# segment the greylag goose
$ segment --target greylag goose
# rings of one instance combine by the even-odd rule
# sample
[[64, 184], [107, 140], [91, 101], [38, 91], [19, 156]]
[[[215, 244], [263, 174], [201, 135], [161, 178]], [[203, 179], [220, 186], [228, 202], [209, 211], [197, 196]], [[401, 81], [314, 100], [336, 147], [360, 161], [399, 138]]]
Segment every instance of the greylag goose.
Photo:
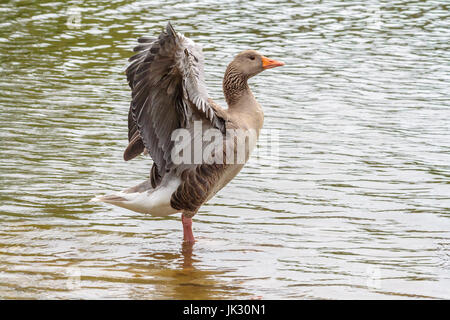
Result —
[[153, 160], [150, 176], [145, 182], [111, 195], [94, 197], [93, 201], [99, 201], [155, 216], [164, 216], [181, 212], [184, 241], [193, 243], [192, 218], [203, 204], [211, 198], [238, 174], [249, 157], [263, 124], [263, 112], [248, 85], [247, 80], [267, 69], [284, 65], [284, 63], [265, 57], [253, 50], [247, 50], [239, 53], [227, 67], [223, 81], [223, 92], [229, 109], [222, 109], [208, 95], [204, 79], [203, 60], [202, 49], [190, 39], [175, 31], [169, 22], [165, 30], [156, 38], [142, 37], [138, 40], [139, 44], [134, 49], [137, 54], [131, 57], [126, 73], [132, 96], [128, 117], [128, 136], [129, 144], [124, 153], [125, 162], [143, 153], [148, 153]]

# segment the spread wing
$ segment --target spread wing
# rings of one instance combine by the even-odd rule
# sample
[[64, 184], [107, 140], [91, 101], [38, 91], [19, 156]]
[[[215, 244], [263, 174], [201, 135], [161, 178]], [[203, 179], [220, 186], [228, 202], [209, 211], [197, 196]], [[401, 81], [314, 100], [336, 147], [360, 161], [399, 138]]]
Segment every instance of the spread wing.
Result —
[[130, 144], [124, 154], [125, 160], [129, 160], [142, 152], [145, 147], [153, 160], [156, 168], [151, 169], [161, 176], [172, 167], [171, 152], [173, 145], [171, 134], [176, 128], [189, 128], [193, 120], [193, 114], [199, 115], [214, 127], [225, 132], [225, 122], [221, 116], [221, 110], [212, 105], [208, 95], [204, 79], [204, 71], [203, 66], [204, 60], [201, 48], [191, 40], [176, 32], [169, 22], [166, 28], [157, 39], [147, 37], [143, 37], [138, 40], [140, 44], [133, 49], [139, 53], [130, 58], [130, 64], [126, 71], [128, 82], [132, 91], [132, 98], [128, 120]]

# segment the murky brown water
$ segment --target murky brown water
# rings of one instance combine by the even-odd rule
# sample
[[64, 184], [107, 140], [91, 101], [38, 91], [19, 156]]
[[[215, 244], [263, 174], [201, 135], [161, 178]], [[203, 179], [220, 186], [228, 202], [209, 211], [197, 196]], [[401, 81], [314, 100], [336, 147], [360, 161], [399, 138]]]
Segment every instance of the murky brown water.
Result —
[[[11, 1], [0, 4], [0, 186], [0, 298], [93, 298], [176, 299], [260, 298], [264, 299], [341, 298], [450, 298], [450, 100], [449, 6], [447, 1], [304, 1], [274, 2], [221, 1], [220, 5], [205, 0], [189, 4], [179, 2], [111, 1]], [[264, 152], [264, 145], [238, 177], [195, 216], [194, 229], [199, 241], [192, 247], [183, 247], [180, 217], [156, 218], [109, 206], [87, 203], [95, 194], [118, 190], [146, 179], [152, 160], [144, 158], [126, 164], [121, 157], [127, 142], [126, 116], [131, 95], [123, 73], [137, 36], [158, 33], [170, 18], [176, 28], [204, 46], [209, 93], [224, 105], [220, 84], [226, 64], [242, 49], [254, 48], [271, 57], [285, 61], [287, 66], [266, 72], [251, 80], [253, 91], [266, 112], [265, 128], [279, 137], [279, 153]]]

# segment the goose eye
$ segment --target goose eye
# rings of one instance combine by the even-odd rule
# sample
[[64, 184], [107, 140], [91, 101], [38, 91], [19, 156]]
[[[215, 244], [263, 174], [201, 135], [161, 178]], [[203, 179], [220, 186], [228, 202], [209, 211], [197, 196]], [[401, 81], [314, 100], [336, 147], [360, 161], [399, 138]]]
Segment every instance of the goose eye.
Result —
[[250, 60], [255, 60], [255, 56], [250, 56], [250, 58], [249, 56]]

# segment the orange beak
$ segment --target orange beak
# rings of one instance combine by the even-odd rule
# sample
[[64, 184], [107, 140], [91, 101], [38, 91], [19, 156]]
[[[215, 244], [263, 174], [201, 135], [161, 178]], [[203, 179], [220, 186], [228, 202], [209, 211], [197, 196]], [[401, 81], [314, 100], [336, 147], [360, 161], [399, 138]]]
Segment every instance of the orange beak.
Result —
[[280, 66], [283, 66], [284, 64], [283, 62], [270, 59], [266, 57], [262, 56], [262, 61], [263, 65], [262, 65], [264, 69], [268, 69]]

